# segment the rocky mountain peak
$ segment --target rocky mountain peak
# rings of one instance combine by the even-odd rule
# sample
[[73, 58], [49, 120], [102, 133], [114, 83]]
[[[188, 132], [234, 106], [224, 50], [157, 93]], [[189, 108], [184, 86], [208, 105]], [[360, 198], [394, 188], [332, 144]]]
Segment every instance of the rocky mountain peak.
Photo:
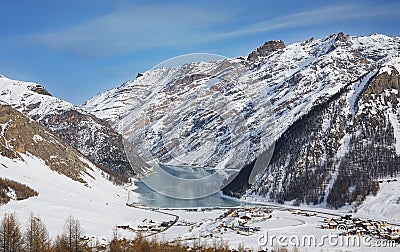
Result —
[[30, 90], [39, 94], [43, 95], [52, 96], [43, 86], [40, 85], [37, 85], [29, 87]]
[[346, 42], [347, 41], [350, 39], [350, 36], [343, 33], [344, 32], [339, 32], [336, 37], [336, 41]]
[[251, 53], [249, 55], [247, 59], [251, 61], [255, 61], [256, 60], [260, 57], [264, 57], [268, 55], [272, 52], [285, 48], [286, 46], [284, 42], [280, 40], [271, 40], [273, 41], [268, 41], [264, 43], [265, 44], [255, 50]]

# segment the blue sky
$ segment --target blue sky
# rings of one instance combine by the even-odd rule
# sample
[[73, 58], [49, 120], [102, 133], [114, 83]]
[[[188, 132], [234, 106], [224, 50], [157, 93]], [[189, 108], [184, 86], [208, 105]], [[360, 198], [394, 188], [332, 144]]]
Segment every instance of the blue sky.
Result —
[[320, 38], [340, 31], [353, 35], [367, 35], [378, 33], [394, 36], [400, 35], [399, 20], [400, 1], [367, 1], [289, 1], [283, 0], [261, 1], [178, 1], [78, 0], [23, 0], [13, 1], [3, 0], [0, 9], [0, 73], [10, 78], [37, 82], [43, 85], [54, 95], [76, 104], [80, 104], [98, 93], [115, 87], [127, 80], [169, 58], [188, 53], [212, 53], [230, 57], [246, 55], [269, 39], [281, 39], [287, 44], [302, 41], [312, 37]]

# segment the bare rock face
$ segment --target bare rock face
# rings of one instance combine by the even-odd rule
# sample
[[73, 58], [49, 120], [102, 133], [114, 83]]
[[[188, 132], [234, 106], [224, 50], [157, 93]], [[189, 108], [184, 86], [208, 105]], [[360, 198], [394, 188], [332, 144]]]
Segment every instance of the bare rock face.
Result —
[[21, 157], [20, 153], [29, 154], [42, 159], [50, 168], [75, 180], [84, 183], [80, 176], [86, 174], [86, 169], [91, 169], [88, 164], [82, 161], [84, 157], [79, 152], [63, 141], [52, 134], [41, 125], [25, 116], [21, 113], [9, 106], [0, 105], [0, 126], [1, 131], [0, 150], [0, 155], [5, 156], [12, 159]]
[[368, 94], [374, 94], [379, 95], [387, 89], [391, 89], [400, 90], [400, 81], [399, 72], [393, 67], [391, 67], [391, 73], [389, 74], [388, 72], [384, 72], [377, 76], [375, 80], [367, 91]]
[[42, 95], [52, 96], [44, 87], [40, 85], [35, 85], [37, 86], [31, 87], [31, 89], [32, 91]]
[[256, 61], [259, 57], [264, 57], [269, 55], [270, 53], [286, 47], [283, 41], [279, 40], [271, 40], [273, 41], [268, 41], [263, 45], [251, 53], [249, 55], [247, 59], [248, 60], [252, 61]]
[[192, 75], [185, 76], [182, 78], [177, 80], [176, 79], [174, 84], [180, 85], [181, 84], [186, 84], [186, 85], [195, 81], [201, 79], [208, 77], [206, 74], [194, 74]]
[[350, 37], [349, 35], [345, 35], [343, 32], [339, 32], [336, 38], [336, 42], [337, 41], [345, 42], [348, 41]]
[[46, 115], [38, 120], [42, 124], [63, 140], [67, 142], [86, 156], [93, 162], [99, 165], [106, 167], [114, 172], [115, 172], [126, 177], [130, 177], [135, 175], [128, 162], [124, 149], [122, 135], [117, 133], [110, 127], [108, 123], [103, 120], [99, 119], [92, 115], [83, 113], [77, 110], [71, 110], [65, 110]]

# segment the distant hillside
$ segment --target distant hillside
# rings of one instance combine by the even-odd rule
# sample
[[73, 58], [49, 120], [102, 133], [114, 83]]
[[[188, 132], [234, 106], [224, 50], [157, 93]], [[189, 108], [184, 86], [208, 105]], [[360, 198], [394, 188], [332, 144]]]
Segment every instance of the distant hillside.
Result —
[[122, 136], [113, 130], [108, 123], [86, 112], [80, 108], [70, 103], [52, 96], [45, 88], [35, 83], [12, 80], [2, 76], [0, 79], [0, 101], [10, 105], [34, 120], [39, 122], [59, 138], [65, 141], [85, 155], [92, 161], [109, 169], [127, 178], [135, 175], [130, 166], [124, 151], [122, 140]]

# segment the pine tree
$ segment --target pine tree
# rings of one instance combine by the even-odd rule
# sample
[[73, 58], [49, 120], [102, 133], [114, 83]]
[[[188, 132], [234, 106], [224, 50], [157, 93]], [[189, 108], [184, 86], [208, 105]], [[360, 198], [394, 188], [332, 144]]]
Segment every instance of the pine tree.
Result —
[[42, 252], [49, 251], [50, 249], [50, 241], [48, 232], [46, 227], [42, 221], [32, 213], [29, 220], [28, 221], [25, 233], [25, 248], [27, 252]]
[[118, 229], [117, 227], [114, 227], [113, 232], [113, 238], [111, 242], [110, 243], [110, 252], [120, 252], [122, 250], [121, 247], [121, 242], [119, 238], [119, 234]]
[[6, 213], [0, 223], [0, 251], [3, 252], [19, 252], [24, 251], [23, 244], [23, 240], [20, 226], [14, 214], [15, 213], [8, 214]]
[[81, 239], [83, 236], [83, 231], [81, 227], [80, 223], [78, 219], [76, 219], [70, 215], [67, 219], [64, 226], [64, 233], [63, 233], [61, 238], [62, 240], [61, 245], [66, 247], [67, 251], [74, 252], [80, 252], [85, 250], [85, 245], [82, 241]]

